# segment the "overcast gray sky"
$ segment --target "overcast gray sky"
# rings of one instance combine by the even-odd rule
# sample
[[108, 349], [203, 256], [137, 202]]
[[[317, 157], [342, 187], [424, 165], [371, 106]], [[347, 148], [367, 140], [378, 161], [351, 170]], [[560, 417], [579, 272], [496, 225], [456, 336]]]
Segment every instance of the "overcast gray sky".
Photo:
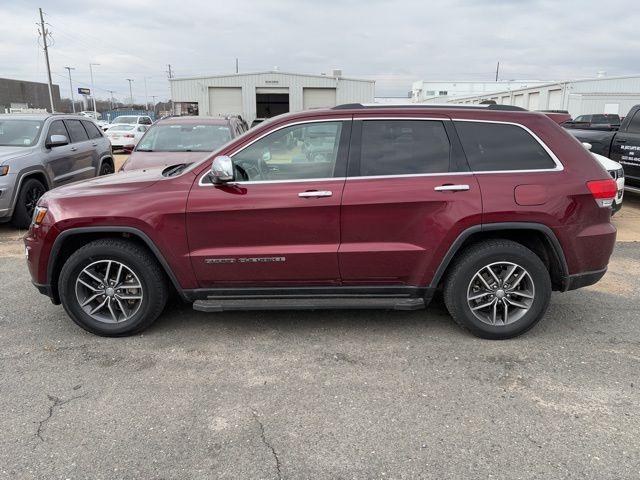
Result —
[[149, 95], [168, 98], [167, 64], [171, 63], [175, 76], [228, 73], [234, 71], [235, 56], [239, 58], [241, 72], [272, 70], [275, 65], [284, 72], [319, 73], [340, 67], [346, 76], [375, 79], [377, 96], [405, 95], [414, 80], [493, 80], [497, 60], [501, 61], [501, 79], [560, 79], [592, 77], [601, 69], [609, 76], [640, 73], [640, 8], [637, 0], [582, 1], [494, 0], [393, 1], [363, 0], [278, 0], [260, 1], [70, 0], [24, 1], [0, 0], [0, 77], [46, 81], [43, 53], [37, 43], [38, 6], [42, 6], [54, 40], [50, 55], [54, 82], [60, 85], [63, 98], [70, 95], [65, 65], [74, 67], [75, 86], [89, 86], [89, 63], [99, 63], [94, 72], [97, 97], [107, 98], [107, 89], [115, 90], [117, 99], [128, 97], [127, 78], [134, 78], [134, 96], [140, 102], [144, 96], [144, 77], [148, 77]]

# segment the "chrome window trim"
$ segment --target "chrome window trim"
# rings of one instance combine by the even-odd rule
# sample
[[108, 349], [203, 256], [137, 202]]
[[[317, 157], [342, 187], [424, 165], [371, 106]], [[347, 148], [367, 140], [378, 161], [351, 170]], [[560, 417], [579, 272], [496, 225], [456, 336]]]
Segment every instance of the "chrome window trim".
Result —
[[[233, 156], [241, 152], [263, 138], [282, 129], [294, 126], [311, 123], [330, 122], [341, 122], [354, 120], [351, 116], [343, 117], [333, 117], [324, 119], [304, 120], [288, 123], [263, 133], [247, 144], [226, 155], [233, 159]], [[304, 182], [314, 181], [337, 180], [344, 179], [344, 177], [324, 177], [326, 178], [304, 179], [282, 180], [246, 181], [242, 182], [228, 182], [235, 185], [261, 184], [270, 183], [281, 183]], [[209, 172], [205, 171], [198, 181], [198, 186], [218, 186], [212, 183], [203, 183], [203, 179], [207, 176]]]
[[[560, 172], [564, 170], [564, 166], [554, 153], [534, 132], [524, 125], [513, 122], [490, 120], [466, 119], [454, 119], [448, 116], [438, 117], [394, 116], [374, 116], [357, 118], [347, 117], [338, 117], [326, 119], [305, 120], [287, 124], [266, 132], [247, 144], [229, 154], [230, 157], [240, 152], [254, 143], [268, 135], [281, 129], [302, 124], [333, 121], [407, 120], [421, 120], [463, 122], [488, 123], [510, 125], [521, 128], [533, 137], [543, 148], [555, 163], [556, 167], [547, 169], [501, 170], [450, 172], [367, 176], [330, 177], [310, 179], [276, 180], [233, 182], [230, 184], [237, 185], [270, 184], [279, 183], [314, 182], [334, 180], [339, 181], [367, 180], [372, 179], [401, 178], [473, 175], [516, 173], [533, 173]], [[203, 179], [208, 175], [208, 170], [199, 178], [198, 186], [218, 186], [212, 183], [203, 183]]]

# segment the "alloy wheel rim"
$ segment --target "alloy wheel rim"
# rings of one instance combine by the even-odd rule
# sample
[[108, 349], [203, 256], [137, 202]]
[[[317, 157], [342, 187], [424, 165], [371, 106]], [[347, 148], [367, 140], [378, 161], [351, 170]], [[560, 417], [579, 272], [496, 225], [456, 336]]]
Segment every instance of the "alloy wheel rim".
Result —
[[134, 271], [123, 263], [113, 260], [98, 260], [85, 267], [76, 278], [75, 288], [77, 301], [82, 310], [95, 320], [105, 323], [121, 323], [130, 319], [139, 311], [143, 300], [143, 291], [142, 284]]
[[509, 262], [494, 262], [479, 269], [472, 278], [467, 289], [467, 303], [474, 316], [484, 323], [496, 326], [508, 325], [519, 320], [530, 310], [535, 298], [535, 287], [531, 276], [525, 268], [515, 263]]
[[26, 192], [26, 200], [25, 205], [28, 216], [32, 218], [37, 203], [40, 198], [44, 193], [44, 189], [38, 186], [34, 186]]

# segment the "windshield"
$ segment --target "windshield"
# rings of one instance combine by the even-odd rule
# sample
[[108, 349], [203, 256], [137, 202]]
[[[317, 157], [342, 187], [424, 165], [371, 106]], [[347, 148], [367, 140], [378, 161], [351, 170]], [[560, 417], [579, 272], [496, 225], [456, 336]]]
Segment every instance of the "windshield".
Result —
[[28, 120], [8, 120], [0, 119], [0, 146], [16, 146], [27, 147], [36, 144], [40, 135], [43, 123], [42, 121]]
[[136, 151], [150, 151], [173, 152], [191, 151], [196, 152], [210, 152], [232, 139], [230, 130], [227, 126], [206, 124], [186, 123], [188, 124], [161, 124], [151, 127], [139, 143]]
[[114, 119], [113, 123], [116, 124], [136, 124], [137, 122], [137, 117], [133, 116], [119, 116]]

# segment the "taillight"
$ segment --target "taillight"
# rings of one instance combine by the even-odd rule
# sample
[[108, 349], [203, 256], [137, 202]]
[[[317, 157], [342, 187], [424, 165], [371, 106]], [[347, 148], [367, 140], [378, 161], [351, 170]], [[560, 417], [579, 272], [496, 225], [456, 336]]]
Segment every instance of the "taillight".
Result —
[[617, 194], [617, 183], [612, 179], [607, 179], [605, 180], [595, 180], [587, 182], [587, 186], [597, 204], [601, 207], [611, 207], [614, 199]]

